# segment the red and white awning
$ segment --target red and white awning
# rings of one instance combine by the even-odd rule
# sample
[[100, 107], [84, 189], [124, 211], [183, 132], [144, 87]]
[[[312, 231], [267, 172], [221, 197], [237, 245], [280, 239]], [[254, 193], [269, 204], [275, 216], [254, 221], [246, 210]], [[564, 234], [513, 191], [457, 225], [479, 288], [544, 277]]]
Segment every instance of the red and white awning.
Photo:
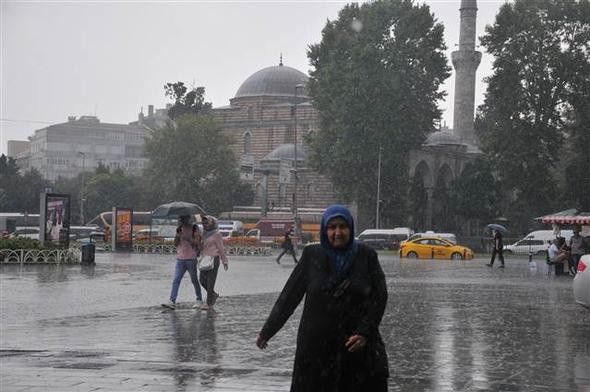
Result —
[[590, 214], [583, 213], [578, 215], [549, 215], [542, 217], [542, 222], [548, 224], [567, 224], [572, 225], [576, 224], [585, 225], [590, 225]]

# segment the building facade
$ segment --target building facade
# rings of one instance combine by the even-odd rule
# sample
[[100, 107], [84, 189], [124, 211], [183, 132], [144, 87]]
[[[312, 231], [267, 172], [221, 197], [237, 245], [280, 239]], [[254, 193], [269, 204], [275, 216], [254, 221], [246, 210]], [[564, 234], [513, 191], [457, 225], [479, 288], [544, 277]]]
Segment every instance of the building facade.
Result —
[[96, 116], [81, 116], [80, 118], [70, 117], [66, 123], [56, 124], [36, 131], [30, 138], [28, 151], [17, 156], [18, 164], [22, 171], [34, 168], [40, 172], [43, 178], [54, 181], [60, 178], [72, 178], [85, 171], [92, 171], [101, 164], [111, 170], [120, 169], [129, 174], [139, 175], [147, 163], [144, 153], [144, 143], [151, 133], [150, 129], [142, 125], [102, 123]]

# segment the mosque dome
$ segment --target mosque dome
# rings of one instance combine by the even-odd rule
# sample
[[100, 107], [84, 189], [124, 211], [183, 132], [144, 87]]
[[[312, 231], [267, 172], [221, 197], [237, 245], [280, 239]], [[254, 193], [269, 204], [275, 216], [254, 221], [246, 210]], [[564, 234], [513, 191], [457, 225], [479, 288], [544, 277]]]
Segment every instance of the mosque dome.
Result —
[[[266, 156], [262, 160], [266, 161], [275, 160], [294, 160], [295, 155], [295, 151], [294, 144], [282, 144], [272, 151]], [[306, 147], [301, 144], [297, 144], [297, 161], [303, 161], [307, 158], [308, 152]]]
[[465, 146], [466, 144], [461, 141], [453, 132], [447, 131], [437, 131], [430, 134], [427, 138], [423, 145], [426, 146], [441, 146], [446, 145]]
[[[279, 65], [265, 68], [256, 72], [246, 79], [239, 88], [234, 98], [238, 98], [264, 96], [294, 96], [297, 84], [306, 84], [308, 80], [308, 76], [296, 69], [283, 65], [281, 60]], [[306, 93], [302, 91], [302, 96]]]

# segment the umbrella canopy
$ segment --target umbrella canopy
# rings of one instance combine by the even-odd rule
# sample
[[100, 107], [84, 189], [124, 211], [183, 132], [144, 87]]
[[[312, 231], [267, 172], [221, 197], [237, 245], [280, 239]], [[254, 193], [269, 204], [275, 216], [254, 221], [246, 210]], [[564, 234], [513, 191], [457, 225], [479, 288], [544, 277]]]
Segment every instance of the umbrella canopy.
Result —
[[152, 213], [152, 217], [157, 218], [163, 218], [176, 217], [186, 215], [205, 214], [205, 211], [201, 207], [196, 204], [180, 201], [177, 201], [165, 204], [164, 204], [157, 207]]
[[499, 224], [491, 223], [492, 224], [488, 224], [486, 227], [492, 230], [500, 231], [502, 232], [506, 232], [507, 230], [504, 226]]

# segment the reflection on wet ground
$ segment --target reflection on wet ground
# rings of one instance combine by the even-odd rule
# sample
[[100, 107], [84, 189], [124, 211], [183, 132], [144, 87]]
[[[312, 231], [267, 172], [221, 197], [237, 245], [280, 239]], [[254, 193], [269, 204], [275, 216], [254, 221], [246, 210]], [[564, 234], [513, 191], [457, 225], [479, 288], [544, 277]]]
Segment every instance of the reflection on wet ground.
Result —
[[[215, 312], [204, 312], [192, 309], [191, 287], [188, 277], [181, 284], [179, 309], [167, 312], [158, 305], [168, 297], [174, 261], [168, 256], [98, 254], [96, 267], [66, 266], [0, 266], [2, 327], [0, 361], [1, 391], [150, 391], [172, 390], [179, 391], [288, 391], [300, 308], [262, 353], [253, 345], [256, 335], [293, 266], [275, 264], [272, 258], [236, 257], [230, 260], [230, 270], [219, 274], [220, 297]], [[550, 276], [539, 261], [537, 268], [529, 268], [525, 259], [508, 260], [506, 270], [485, 268], [485, 259], [470, 261], [400, 260], [392, 254], [382, 254], [380, 258], [388, 279], [389, 301], [381, 328], [388, 350], [391, 372], [390, 391], [590, 391], [590, 311], [573, 303], [571, 278]]]

